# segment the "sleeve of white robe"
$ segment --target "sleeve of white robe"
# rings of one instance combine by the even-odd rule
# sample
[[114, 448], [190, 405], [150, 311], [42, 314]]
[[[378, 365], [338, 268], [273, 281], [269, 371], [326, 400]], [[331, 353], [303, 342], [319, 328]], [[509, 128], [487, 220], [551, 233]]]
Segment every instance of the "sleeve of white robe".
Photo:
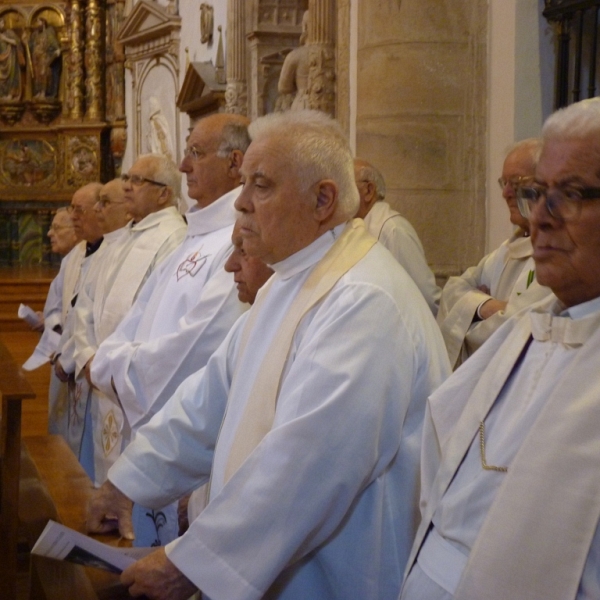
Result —
[[416, 284], [423, 295], [434, 316], [437, 314], [442, 289], [436, 283], [435, 276], [427, 263], [422, 245], [414, 228], [404, 219], [399, 215], [396, 217], [388, 220], [383, 226], [379, 235], [379, 239], [408, 273]]
[[[273, 428], [189, 529], [187, 533], [167, 547], [168, 558], [210, 598], [261, 598], [282, 569], [297, 561], [328, 540], [351, 514], [360, 497], [373, 491], [370, 485], [385, 473], [396, 457], [418, 465], [419, 445], [404, 448], [403, 424], [411, 399], [423, 406], [425, 399], [415, 392], [432, 373], [415, 372], [415, 364], [427, 369], [422, 346], [415, 338], [416, 324], [405, 322], [395, 302], [388, 295], [374, 293], [369, 285], [332, 290], [321, 308], [300, 324], [291, 353], [293, 363], [282, 382]], [[173, 483], [206, 452], [203, 432], [207, 421], [202, 409], [206, 401], [205, 395], [182, 397], [175, 414], [186, 414], [190, 420], [186, 427], [165, 408], [139, 434], [110, 472], [110, 479], [127, 495], [147, 506], [162, 506], [192, 487], [189, 474], [174, 490]], [[212, 358], [205, 373], [206, 379], [212, 378]], [[212, 382], [203, 382], [204, 393], [210, 393]], [[162, 464], [165, 455], [169, 465]]]
[[50, 285], [43, 311], [44, 321], [44, 328], [53, 329], [58, 325], [62, 326], [62, 294], [64, 279], [64, 269], [61, 261], [61, 267], [58, 274], [53, 280]]
[[204, 366], [247, 306], [239, 302], [232, 274], [225, 272], [220, 262], [212, 266], [215, 272], [205, 283], [198, 302], [190, 311], [179, 319], [177, 331], [143, 342], [132, 341], [148, 298], [141, 297], [114, 333], [101, 344], [92, 364], [92, 379], [95, 385], [111, 398], [116, 399], [112, 386], [113, 381], [121, 405], [132, 428], [137, 428], [148, 421], [156, 411], [162, 407], [186, 376]]
[[503, 258], [507, 252], [505, 243], [493, 252], [483, 258], [478, 265], [469, 268], [460, 276], [450, 277], [443, 289], [437, 319], [446, 345], [451, 365], [455, 365], [460, 355], [462, 346], [466, 335], [473, 322], [478, 306], [493, 297], [477, 288], [484, 285], [491, 289], [494, 275], [494, 268], [503, 264]]

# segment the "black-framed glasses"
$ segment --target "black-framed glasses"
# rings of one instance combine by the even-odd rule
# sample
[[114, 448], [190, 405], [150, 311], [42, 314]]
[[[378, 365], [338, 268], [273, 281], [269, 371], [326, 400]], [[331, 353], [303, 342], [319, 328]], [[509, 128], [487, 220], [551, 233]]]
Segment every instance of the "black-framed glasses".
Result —
[[138, 175], [121, 174], [121, 179], [124, 183], [131, 182], [131, 184], [137, 187], [141, 186], [145, 183], [148, 183], [162, 187], [167, 187], [167, 184], [160, 182]]
[[600, 199], [600, 188], [549, 188], [542, 186], [532, 186], [530, 187], [519, 187], [517, 194], [517, 199], [519, 210], [524, 217], [528, 219], [530, 218], [532, 207], [537, 204], [541, 197], [544, 199], [546, 208], [549, 214], [554, 218], [563, 221], [575, 220], [579, 217], [583, 201]]
[[507, 178], [501, 177], [497, 180], [500, 187], [503, 191], [506, 185], [510, 185], [511, 189], [514, 191], [524, 184], [529, 183], [533, 181], [533, 176], [518, 176], [520, 177]]

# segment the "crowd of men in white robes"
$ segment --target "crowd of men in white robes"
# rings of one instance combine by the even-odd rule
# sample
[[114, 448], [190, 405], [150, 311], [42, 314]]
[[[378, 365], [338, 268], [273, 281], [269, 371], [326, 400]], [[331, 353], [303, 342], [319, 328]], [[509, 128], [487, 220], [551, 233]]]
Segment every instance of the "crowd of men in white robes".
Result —
[[508, 150], [499, 182], [516, 233], [498, 249], [439, 290], [413, 226], [386, 203], [384, 179], [369, 162], [353, 158], [346, 138], [335, 120], [313, 110], [276, 113], [253, 121], [223, 113], [200, 120], [189, 135], [181, 165], [193, 205], [183, 220], [175, 208], [179, 192], [178, 174], [168, 160], [158, 155], [141, 155], [121, 181], [87, 186], [74, 194], [70, 210], [73, 232], [81, 241], [65, 258], [44, 312], [46, 327], [63, 332], [51, 361], [65, 400], [51, 399], [51, 427], [65, 436], [99, 489], [88, 509], [88, 531], [101, 533], [114, 528], [140, 546], [161, 546], [122, 573], [121, 580], [133, 596], [175, 600], [199, 593], [214, 600], [277, 598], [420, 600], [538, 598], [562, 600], [600, 597], [600, 539], [596, 531], [600, 517], [597, 428], [600, 406], [595, 356], [600, 317], [600, 99], [580, 102], [549, 117], [538, 139], [524, 140]]

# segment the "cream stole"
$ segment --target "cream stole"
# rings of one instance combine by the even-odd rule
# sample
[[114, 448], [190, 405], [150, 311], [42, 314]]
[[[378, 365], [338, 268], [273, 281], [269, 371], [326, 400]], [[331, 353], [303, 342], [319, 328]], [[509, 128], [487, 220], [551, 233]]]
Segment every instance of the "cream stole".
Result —
[[[266, 354], [254, 383], [239, 426], [235, 434], [225, 468], [224, 481], [227, 482], [270, 430], [274, 421], [276, 406], [283, 370], [288, 357], [293, 337], [299, 324], [308, 311], [326, 296], [344, 274], [364, 257], [376, 241], [366, 230], [362, 220], [356, 219], [347, 225], [338, 239], [314, 268], [292, 304], [281, 327]], [[253, 328], [256, 317], [272, 283], [272, 278], [252, 308], [242, 334], [239, 356], [243, 355], [249, 335]], [[235, 384], [235, 376], [232, 389]]]

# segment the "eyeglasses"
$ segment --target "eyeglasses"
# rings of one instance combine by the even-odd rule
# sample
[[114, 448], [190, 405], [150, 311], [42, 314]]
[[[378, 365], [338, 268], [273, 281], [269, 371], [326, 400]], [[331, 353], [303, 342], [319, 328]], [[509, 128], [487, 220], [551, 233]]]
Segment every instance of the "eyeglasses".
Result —
[[583, 201], [590, 200], [600, 199], [600, 188], [580, 188], [582, 189], [568, 188], [564, 189], [556, 188], [549, 192], [549, 188], [540, 186], [534, 186], [530, 187], [520, 187], [517, 193], [517, 199], [519, 210], [524, 217], [529, 219], [532, 211], [532, 207], [537, 204], [540, 198], [544, 199], [546, 209], [551, 216], [557, 220], [566, 221], [575, 220], [579, 217]]
[[82, 215], [86, 213], [87, 209], [87, 208], [76, 205], [70, 205], [66, 207], [69, 214]]
[[132, 185], [138, 187], [144, 184], [144, 183], [148, 183], [162, 187], [167, 187], [167, 184], [160, 182], [138, 175], [121, 174], [121, 179], [124, 183], [131, 182]]
[[520, 177], [508, 178], [501, 177], [498, 179], [498, 183], [502, 191], [508, 184], [514, 192], [516, 190], [525, 183], [529, 183], [533, 180], [533, 176], [518, 176]]
[[65, 229], [73, 229], [73, 225], [55, 225], [53, 224], [49, 227], [48, 232], [58, 232]]
[[97, 200], [96, 204], [101, 208], [105, 208], [106, 206], [113, 205], [118, 205], [126, 203], [124, 201], [118, 202], [111, 200], [108, 198], [101, 198]]
[[189, 158], [194, 161], [197, 161], [204, 158], [210, 154], [214, 154], [214, 152], [207, 152], [195, 146], [190, 146], [192, 147], [185, 148], [183, 154], [184, 158]]

